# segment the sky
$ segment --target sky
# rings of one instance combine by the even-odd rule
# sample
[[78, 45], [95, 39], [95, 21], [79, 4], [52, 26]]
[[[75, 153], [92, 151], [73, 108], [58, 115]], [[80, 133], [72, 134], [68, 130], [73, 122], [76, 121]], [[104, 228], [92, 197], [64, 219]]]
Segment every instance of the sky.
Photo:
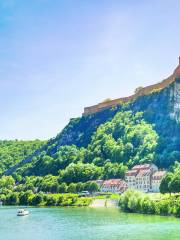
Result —
[[180, 54], [180, 30], [179, 26], [180, 20], [180, 0], [154, 0], [148, 1], [144, 0], [116, 0], [33, 0], [29, 1], [19, 0], [0, 0], [0, 107], [1, 111], [0, 118], [0, 139], [46, 139], [56, 136], [68, 122], [70, 118], [81, 116], [84, 107], [96, 104], [108, 98], [117, 98], [131, 95], [137, 87], [149, 85], [160, 81], [170, 75], [178, 63], [178, 58]]

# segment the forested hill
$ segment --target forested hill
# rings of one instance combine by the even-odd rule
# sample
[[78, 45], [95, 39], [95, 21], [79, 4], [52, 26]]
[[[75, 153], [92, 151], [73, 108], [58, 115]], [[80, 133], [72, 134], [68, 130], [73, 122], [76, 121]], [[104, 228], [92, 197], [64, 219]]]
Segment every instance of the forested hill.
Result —
[[16, 164], [17, 164], [27, 157], [32, 154], [38, 149], [46, 143], [46, 141], [35, 140], [31, 141], [26, 141], [10, 140], [6, 140], [2, 141], [1, 139], [0, 144], [0, 174], [7, 170]]
[[139, 163], [149, 162], [153, 162], [161, 168], [168, 168], [173, 165], [175, 161], [180, 161], [180, 90], [180, 84], [179, 77], [164, 88], [156, 89], [150, 93], [139, 97], [132, 101], [127, 103], [123, 103], [111, 108], [77, 118], [71, 119], [69, 123], [57, 137], [50, 140], [43, 149], [40, 149], [38, 153], [31, 157], [27, 164], [24, 162], [14, 169], [14, 174], [19, 175], [32, 175], [43, 176], [49, 174], [62, 176], [63, 181], [85, 181], [99, 178], [122, 177], [127, 168]]

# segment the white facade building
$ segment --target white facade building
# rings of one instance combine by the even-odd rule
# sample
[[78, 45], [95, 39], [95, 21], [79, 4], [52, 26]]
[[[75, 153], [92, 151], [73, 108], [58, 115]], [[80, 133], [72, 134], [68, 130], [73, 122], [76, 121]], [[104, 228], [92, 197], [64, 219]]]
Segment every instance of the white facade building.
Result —
[[140, 170], [136, 176], [136, 189], [137, 189], [144, 192], [149, 192], [151, 189], [151, 170], [149, 169], [147, 170]]
[[[137, 165], [132, 168], [132, 170], [127, 171], [125, 177], [125, 179], [128, 185], [128, 188], [136, 189], [144, 192], [155, 191], [159, 191], [159, 186], [162, 178], [160, 179], [155, 179], [157, 178], [155, 174], [157, 172], [159, 172], [157, 166], [153, 164], [143, 164], [141, 165]], [[153, 178], [154, 175], [154, 181], [152, 184]]]
[[125, 180], [128, 186], [128, 188], [135, 189], [136, 189], [136, 176], [138, 173], [138, 171], [136, 170], [129, 170], [127, 173], [126, 171]]
[[159, 171], [155, 172], [152, 176], [152, 191], [155, 192], [159, 192], [160, 190], [159, 188], [162, 180], [163, 178], [164, 176], [165, 178], [166, 172], [167, 171]]

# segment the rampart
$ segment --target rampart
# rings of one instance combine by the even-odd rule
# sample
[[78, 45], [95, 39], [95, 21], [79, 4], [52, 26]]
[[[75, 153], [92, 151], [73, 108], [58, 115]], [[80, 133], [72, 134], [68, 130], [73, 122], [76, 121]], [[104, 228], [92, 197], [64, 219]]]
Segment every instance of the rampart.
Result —
[[117, 106], [119, 104], [128, 102], [133, 101], [137, 98], [141, 96], [148, 95], [157, 90], [161, 90], [165, 88], [175, 81], [178, 76], [180, 76], [180, 57], [179, 59], [179, 64], [177, 68], [176, 68], [171, 76], [156, 84], [152, 85], [142, 88], [139, 89], [135, 94], [128, 97], [125, 97], [112, 100], [105, 101], [93, 106], [87, 107], [84, 108], [84, 112], [83, 115], [87, 115], [95, 113], [109, 108]]

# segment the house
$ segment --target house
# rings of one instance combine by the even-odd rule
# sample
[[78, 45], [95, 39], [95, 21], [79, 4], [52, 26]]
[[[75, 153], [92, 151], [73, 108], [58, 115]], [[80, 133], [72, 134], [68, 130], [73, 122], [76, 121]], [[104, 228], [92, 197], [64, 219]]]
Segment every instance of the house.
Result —
[[128, 186], [128, 188], [136, 189], [136, 175], [138, 174], [138, 170], [130, 170], [126, 172], [125, 176], [125, 180]]
[[146, 169], [144, 170], [140, 170], [136, 176], [136, 189], [144, 192], [149, 192], [151, 189], [151, 178], [152, 174], [150, 169]]
[[108, 179], [110, 180], [105, 180], [101, 186], [101, 191], [104, 192], [122, 193], [128, 188], [128, 187], [125, 181], [124, 181], [120, 179]]
[[159, 192], [160, 190], [159, 188], [162, 180], [165, 175], [166, 175], [166, 171], [159, 171], [155, 172], [152, 176], [152, 191], [155, 192]]
[[156, 165], [152, 164], [143, 164], [139, 165], [136, 165], [130, 170], [126, 172], [125, 177], [126, 183], [127, 181], [128, 188], [131, 188], [139, 190], [144, 192], [148, 192], [151, 191], [152, 187], [152, 177], [154, 173], [158, 171], [158, 169]]

